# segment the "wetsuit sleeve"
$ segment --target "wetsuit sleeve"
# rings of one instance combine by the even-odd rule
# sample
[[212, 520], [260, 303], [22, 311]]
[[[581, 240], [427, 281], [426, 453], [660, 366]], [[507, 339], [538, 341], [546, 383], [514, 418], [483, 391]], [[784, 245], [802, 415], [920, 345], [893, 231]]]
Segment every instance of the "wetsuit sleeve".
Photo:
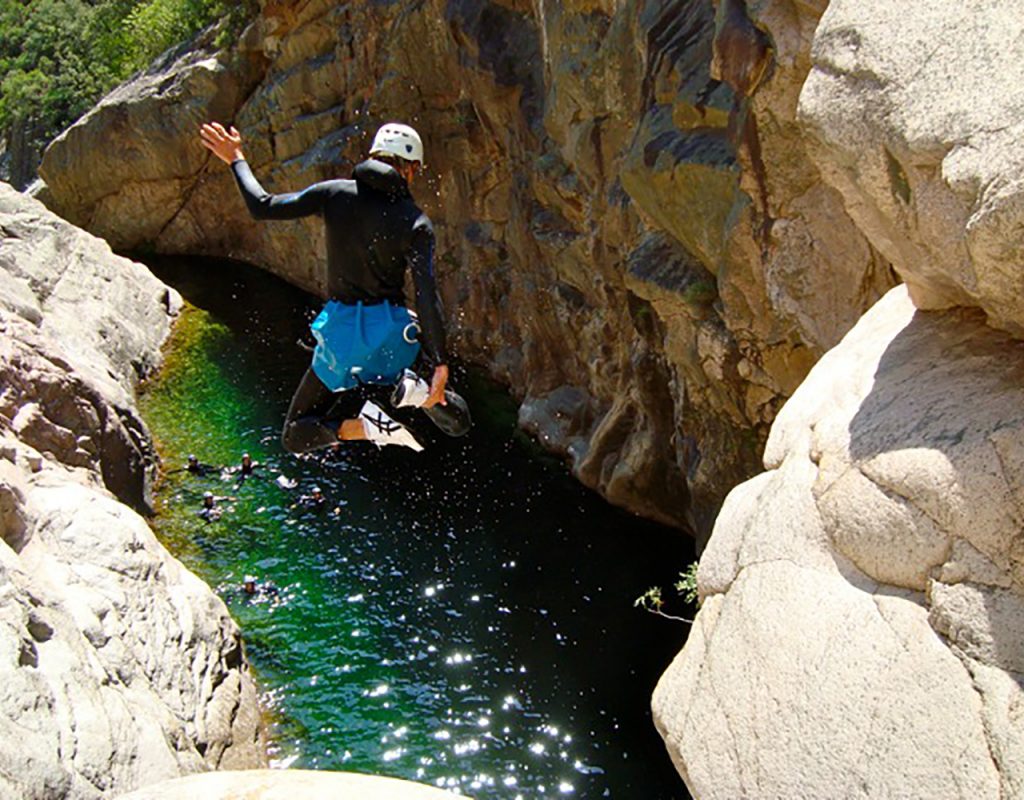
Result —
[[409, 259], [415, 290], [415, 302], [421, 331], [420, 338], [424, 353], [433, 366], [447, 363], [447, 358], [443, 320], [433, 272], [433, 255], [435, 239], [432, 227], [427, 223], [418, 223], [414, 231]]
[[252, 217], [259, 220], [272, 219], [294, 219], [320, 213], [329, 194], [328, 185], [321, 183], [315, 184], [300, 192], [275, 195], [265, 191], [253, 174], [246, 160], [240, 159], [231, 163], [231, 168], [243, 198]]

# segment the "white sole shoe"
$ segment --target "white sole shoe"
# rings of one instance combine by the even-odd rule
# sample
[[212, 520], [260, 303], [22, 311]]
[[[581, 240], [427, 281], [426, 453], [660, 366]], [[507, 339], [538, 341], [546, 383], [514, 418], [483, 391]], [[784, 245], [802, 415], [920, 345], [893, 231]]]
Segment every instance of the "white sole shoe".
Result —
[[391, 418], [378, 406], [370, 401], [366, 401], [359, 414], [358, 418], [362, 421], [366, 438], [379, 447], [386, 445], [398, 445], [408, 447], [418, 452], [424, 449], [404, 426]]

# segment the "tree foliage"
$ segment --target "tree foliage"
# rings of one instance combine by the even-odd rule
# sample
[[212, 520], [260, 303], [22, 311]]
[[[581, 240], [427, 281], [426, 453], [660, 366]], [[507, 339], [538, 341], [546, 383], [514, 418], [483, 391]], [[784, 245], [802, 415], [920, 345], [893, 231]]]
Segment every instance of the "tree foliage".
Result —
[[144, 67], [166, 49], [185, 41], [214, 21], [223, 21], [222, 34], [226, 39], [251, 16], [255, 8], [254, 0], [235, 2], [228, 0], [0, 0], [0, 129], [7, 139], [16, 125], [38, 144], [48, 142], [99, 100], [109, 89]]

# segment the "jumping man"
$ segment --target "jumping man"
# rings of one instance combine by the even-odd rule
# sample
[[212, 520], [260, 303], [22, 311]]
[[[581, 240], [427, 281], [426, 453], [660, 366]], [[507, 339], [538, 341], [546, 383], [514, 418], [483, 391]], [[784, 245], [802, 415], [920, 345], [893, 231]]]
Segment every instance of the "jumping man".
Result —
[[[421, 137], [411, 127], [393, 122], [382, 127], [374, 138], [369, 158], [355, 167], [352, 179], [329, 180], [312, 185], [300, 192], [276, 195], [265, 192], [253, 175], [243, 153], [239, 131], [214, 121], [201, 126], [201, 143], [231, 167], [245, 203], [254, 219], [293, 219], [319, 213], [326, 225], [328, 302], [310, 328], [318, 343], [310, 366], [293, 396], [282, 433], [283, 446], [292, 453], [302, 453], [334, 444], [339, 440], [370, 440], [379, 445], [398, 444], [422, 450], [410, 432], [367, 399], [359, 409], [360, 393], [347, 391], [368, 384], [395, 385], [422, 350], [433, 370], [426, 397], [419, 405], [448, 435], [462, 435], [469, 427], [468, 411], [462, 399], [446, 388], [449, 373], [442, 316], [433, 275], [434, 234], [431, 222], [412, 199], [409, 186], [424, 161]], [[403, 287], [407, 268], [412, 270], [416, 316], [405, 307]]]

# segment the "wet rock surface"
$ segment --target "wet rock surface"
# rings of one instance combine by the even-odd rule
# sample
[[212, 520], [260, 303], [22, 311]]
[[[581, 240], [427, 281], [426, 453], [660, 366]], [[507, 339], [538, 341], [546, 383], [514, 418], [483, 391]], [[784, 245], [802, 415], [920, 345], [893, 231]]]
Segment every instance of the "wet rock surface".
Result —
[[23, 798], [99, 798], [153, 781], [221, 766], [252, 767], [264, 762], [255, 690], [243, 657], [239, 632], [221, 601], [162, 547], [135, 508], [145, 509], [155, 458], [149, 435], [134, 406], [134, 388], [156, 365], [180, 298], [141, 265], [113, 255], [106, 243], [77, 229], [6, 185], [0, 188], [0, 496], [0, 795]]

